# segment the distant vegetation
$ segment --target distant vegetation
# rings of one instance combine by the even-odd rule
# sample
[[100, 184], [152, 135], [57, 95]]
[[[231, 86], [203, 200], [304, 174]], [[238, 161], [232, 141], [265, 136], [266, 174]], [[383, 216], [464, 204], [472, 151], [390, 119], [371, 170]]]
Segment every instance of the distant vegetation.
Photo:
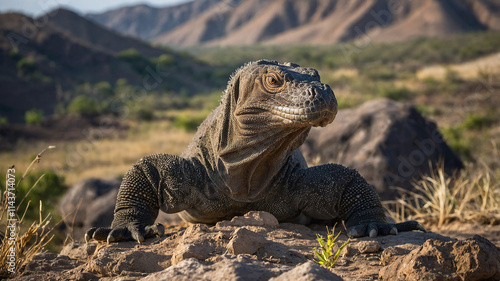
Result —
[[[116, 54], [117, 58], [131, 65], [136, 72], [141, 75], [150, 74], [153, 86], [145, 85], [133, 85], [123, 78], [118, 80], [114, 83], [103, 81], [96, 83], [84, 83], [64, 92], [63, 99], [56, 108], [56, 114], [62, 115], [69, 114], [75, 114], [84, 117], [93, 117], [105, 114], [111, 114], [122, 118], [149, 121], [155, 119], [155, 111], [163, 111], [167, 109], [184, 109], [188, 108], [197, 109], [214, 108], [214, 99], [218, 99], [230, 73], [222, 74], [211, 67], [198, 62], [203, 67], [193, 67], [193, 63], [196, 59], [187, 53], [179, 53], [183, 57], [189, 60], [189, 63], [180, 61], [173, 56], [170, 51], [155, 58], [148, 59], [135, 49], [128, 49]], [[192, 89], [188, 90], [188, 85], [193, 85], [199, 82], [215, 80], [211, 85], [218, 85], [220, 91], [214, 90], [213, 86], [207, 88], [195, 96]], [[192, 127], [187, 116], [180, 127]], [[157, 83], [155, 75], [165, 75], [159, 79], [169, 79]], [[181, 78], [173, 76], [188, 72], [191, 75]], [[213, 92], [218, 92], [216, 98]]]
[[[155, 112], [161, 112], [167, 110], [197, 109], [199, 110], [215, 108], [222, 92], [215, 91], [214, 93], [200, 95], [192, 97], [184, 94], [177, 94], [159, 90], [155, 90], [146, 92], [142, 89], [129, 84], [125, 79], [120, 79], [113, 85], [105, 81], [94, 84], [86, 83], [76, 86], [74, 90], [65, 92], [66, 103], [60, 103], [57, 108], [57, 114], [61, 115], [70, 114], [78, 115], [84, 117], [93, 117], [104, 114], [113, 115], [125, 119], [132, 119], [136, 120], [149, 121], [153, 120], [156, 116]], [[202, 114], [204, 120], [209, 111]], [[184, 118], [186, 122], [192, 117], [188, 116]], [[202, 117], [195, 117], [196, 120]], [[180, 127], [185, 127], [185, 125], [180, 125]]]
[[374, 74], [381, 75], [383, 79], [395, 78], [397, 73], [394, 69], [397, 63], [400, 69], [407, 71], [413, 71], [417, 68], [425, 65], [445, 63], [458, 63], [473, 59], [500, 50], [500, 32], [488, 31], [452, 36], [445, 38], [420, 38], [398, 43], [371, 43], [364, 46], [358, 46], [353, 43], [341, 43], [331, 46], [313, 46], [301, 45], [279, 46], [253, 46], [231, 47], [192, 48], [191, 52], [201, 59], [213, 65], [225, 66], [233, 68], [249, 61], [266, 58], [281, 61], [292, 61], [304, 66], [309, 66], [321, 69], [330, 69], [350, 67], [358, 68], [366, 75]]

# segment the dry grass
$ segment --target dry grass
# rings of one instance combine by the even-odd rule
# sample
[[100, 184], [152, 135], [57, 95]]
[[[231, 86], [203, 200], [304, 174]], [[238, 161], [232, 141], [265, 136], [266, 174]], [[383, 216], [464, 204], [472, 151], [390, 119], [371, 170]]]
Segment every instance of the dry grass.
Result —
[[[40, 216], [38, 220], [29, 225], [25, 225], [24, 215], [29, 207], [29, 202], [21, 218], [17, 217], [19, 212], [18, 207], [22, 204], [15, 201], [15, 211], [9, 210], [9, 195], [6, 189], [0, 203], [0, 223], [5, 226], [5, 232], [1, 239], [0, 254], [0, 277], [5, 278], [11, 277], [16, 275], [21, 267], [31, 261], [34, 255], [39, 252], [50, 242], [53, 237], [51, 234], [53, 227], [48, 226], [51, 220], [51, 215], [42, 216], [42, 203], [40, 200]], [[30, 172], [34, 166], [40, 162], [41, 156], [46, 150], [54, 147], [48, 147], [41, 151], [28, 167], [21, 178], [15, 185], [16, 189], [23, 180]], [[6, 187], [9, 187], [9, 183], [12, 185], [7, 176]], [[38, 181], [31, 187], [30, 191], [37, 186]], [[21, 201], [21, 202], [28, 196], [29, 192]], [[14, 169], [13, 165], [10, 169]], [[44, 176], [42, 175], [39, 180]]]
[[479, 58], [475, 60], [459, 64], [445, 65], [437, 65], [425, 67], [417, 72], [417, 78], [420, 79], [431, 78], [441, 80], [445, 80], [448, 70], [455, 71], [462, 79], [477, 79], [482, 77], [482, 73], [486, 72], [493, 73], [500, 73], [500, 53], [496, 53], [494, 54]]
[[463, 222], [473, 222], [487, 224], [500, 224], [500, 182], [497, 178], [494, 171], [485, 164], [481, 164], [481, 168], [469, 166], [457, 176], [451, 177], [446, 175], [442, 167], [434, 170], [429, 176], [424, 176], [413, 184], [416, 192], [401, 190], [401, 198], [393, 201], [384, 202], [389, 213], [396, 221], [402, 221], [412, 219], [423, 221], [427, 224], [433, 224], [439, 227], [443, 225], [457, 220]]
[[[111, 138], [97, 138], [90, 140], [56, 143], [58, 150], [44, 157], [44, 161], [38, 165], [41, 170], [51, 170], [65, 177], [65, 183], [71, 186], [82, 180], [93, 177], [101, 178], [120, 177], [136, 162], [144, 156], [157, 153], [165, 153], [177, 155], [181, 154], [186, 148], [193, 136], [194, 132], [187, 132], [181, 129], [173, 127], [170, 121], [160, 121], [137, 123], [131, 123], [129, 131], [125, 133], [119, 131]], [[32, 158], [32, 148], [41, 149], [48, 144], [40, 141], [40, 143], [20, 143], [14, 151], [0, 153], [0, 163], [10, 163], [23, 161]], [[28, 166], [18, 165], [18, 169], [24, 169]]]

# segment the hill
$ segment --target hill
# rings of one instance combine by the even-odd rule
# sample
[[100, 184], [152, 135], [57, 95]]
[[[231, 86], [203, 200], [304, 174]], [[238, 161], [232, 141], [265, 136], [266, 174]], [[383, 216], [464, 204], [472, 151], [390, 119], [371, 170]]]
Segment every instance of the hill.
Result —
[[146, 57], [157, 57], [166, 52], [165, 51], [152, 47], [146, 43], [137, 39], [121, 35], [115, 31], [109, 29], [95, 23], [85, 18], [80, 16], [72, 11], [65, 9], [58, 9], [51, 12], [50, 15], [46, 15], [41, 18], [47, 18], [50, 25], [66, 33], [67, 35], [85, 42], [90, 42], [95, 47], [97, 47], [109, 52], [116, 54], [127, 49], [134, 48]]
[[62, 32], [50, 24], [37, 28], [33, 19], [21, 14], [9, 13], [0, 15], [0, 63], [2, 70], [1, 88], [4, 93], [0, 106], [2, 110], [2, 117], [6, 117], [9, 122], [23, 122], [24, 112], [33, 108], [40, 109], [47, 113], [52, 113], [58, 101], [57, 93], [70, 89], [75, 85], [83, 82], [114, 81], [122, 77], [132, 82], [139, 82], [137, 75], [131, 67], [126, 63], [117, 59], [109, 52], [96, 48], [87, 42], [80, 41]]
[[[0, 14], [0, 66], [2, 70], [0, 77], [0, 84], [3, 94], [0, 102], [1, 118], [5, 118], [8, 123], [23, 123], [26, 111], [33, 109], [41, 110], [45, 116], [53, 114], [57, 106], [65, 108], [78, 95], [89, 95], [96, 90], [93, 86], [99, 84], [108, 88], [114, 88], [119, 82], [133, 93], [144, 92], [148, 94], [168, 92], [192, 95], [212, 88], [209, 76], [211, 70], [209, 66], [196, 62], [188, 55], [165, 49], [158, 49], [136, 39], [124, 36], [100, 26], [68, 10], [57, 9], [37, 19], [14, 13]], [[103, 97], [94, 96], [97, 102], [102, 102]], [[81, 88], [88, 88], [92, 89], [82, 92]], [[198, 77], [194, 82], [192, 76]]]
[[142, 5], [123, 8], [99, 14], [88, 15], [87, 17], [120, 32], [165, 45], [181, 47], [197, 45], [249, 45], [258, 43], [262, 44], [296, 44], [305, 43], [318, 45], [329, 44], [357, 39], [363, 44], [373, 41], [380, 42], [402, 41], [417, 37], [441, 37], [453, 34], [484, 30], [500, 30], [500, 2], [496, 0], [454, 0], [450, 1], [428, 0], [421, 1], [357, 0], [313, 0], [309, 1], [289, 0], [218, 0], [196, 0], [191, 2], [171, 7], [155, 8]]

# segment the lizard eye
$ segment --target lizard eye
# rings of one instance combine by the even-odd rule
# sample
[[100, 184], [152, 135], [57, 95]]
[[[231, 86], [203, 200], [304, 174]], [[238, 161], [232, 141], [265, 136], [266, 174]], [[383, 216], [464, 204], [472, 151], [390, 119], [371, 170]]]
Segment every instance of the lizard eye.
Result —
[[264, 87], [267, 91], [274, 93], [281, 91], [284, 85], [282, 77], [275, 73], [269, 73], [264, 77], [263, 81]]

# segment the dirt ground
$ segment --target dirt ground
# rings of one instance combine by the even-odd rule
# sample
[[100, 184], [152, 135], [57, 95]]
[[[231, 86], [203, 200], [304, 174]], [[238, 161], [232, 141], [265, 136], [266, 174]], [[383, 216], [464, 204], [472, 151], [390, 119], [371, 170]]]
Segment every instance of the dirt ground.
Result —
[[464, 239], [472, 237], [475, 235], [479, 235], [487, 239], [500, 248], [500, 225], [488, 225], [456, 222], [445, 225], [440, 228], [426, 225], [426, 230], [434, 232], [439, 233], [446, 236], [459, 239]]
[[[251, 212], [243, 216], [220, 222], [212, 226], [203, 224], [167, 226], [165, 236], [149, 239], [140, 245], [134, 241], [110, 244], [93, 242], [88, 243], [76, 242], [67, 245], [60, 254], [39, 254], [26, 266], [15, 280], [138, 280], [220, 280], [287, 280], [291, 275], [298, 280], [367, 280], [465, 280], [491, 280], [500, 276], [499, 248], [500, 226], [483, 226], [456, 223], [445, 227], [436, 232], [403, 232], [397, 235], [351, 239], [333, 269], [327, 270], [310, 261], [315, 259], [314, 248], [318, 247], [317, 234], [326, 237], [326, 227], [320, 225], [306, 226], [288, 223], [280, 223], [270, 214], [263, 212]], [[338, 239], [341, 244], [348, 238], [342, 233]], [[492, 241], [496, 247], [486, 240], [476, 234]], [[343, 231], [341, 227], [337, 227], [336, 232]], [[401, 262], [406, 259], [405, 263], [401, 269]], [[412, 261], [417, 264], [408, 266]]]

